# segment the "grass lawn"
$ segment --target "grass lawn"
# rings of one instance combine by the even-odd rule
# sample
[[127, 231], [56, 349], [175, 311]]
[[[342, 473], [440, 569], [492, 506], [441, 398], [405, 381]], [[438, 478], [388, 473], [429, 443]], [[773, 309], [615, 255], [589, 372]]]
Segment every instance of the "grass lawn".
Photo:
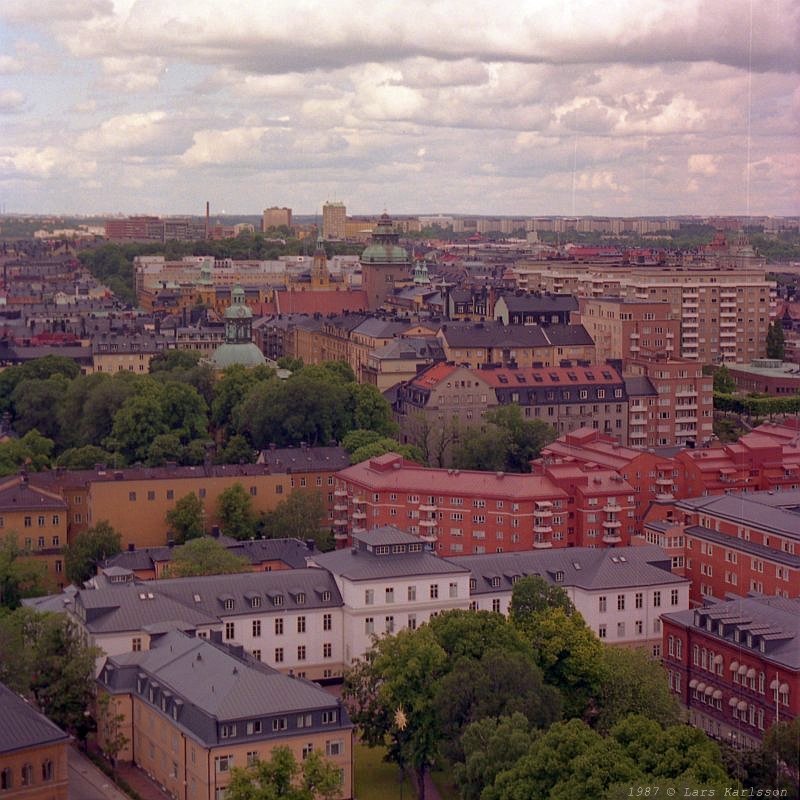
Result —
[[[382, 761], [385, 752], [384, 748], [370, 748], [362, 744], [357, 744], [355, 748], [355, 797], [359, 800], [399, 800], [401, 796], [401, 791], [398, 766]], [[407, 775], [402, 788], [402, 800], [415, 800], [416, 792], [411, 781]]]

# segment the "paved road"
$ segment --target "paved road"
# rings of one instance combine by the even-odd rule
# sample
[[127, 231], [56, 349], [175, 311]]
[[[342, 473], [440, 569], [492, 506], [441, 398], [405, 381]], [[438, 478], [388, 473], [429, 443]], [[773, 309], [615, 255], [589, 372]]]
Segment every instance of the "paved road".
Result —
[[84, 755], [74, 747], [68, 747], [69, 800], [131, 800], [118, 789], [105, 774], [101, 771]]

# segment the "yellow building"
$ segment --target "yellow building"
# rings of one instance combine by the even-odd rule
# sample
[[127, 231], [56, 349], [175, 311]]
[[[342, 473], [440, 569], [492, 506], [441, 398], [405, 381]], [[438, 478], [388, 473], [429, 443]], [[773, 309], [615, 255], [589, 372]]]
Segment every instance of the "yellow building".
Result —
[[64, 574], [63, 548], [67, 543], [67, 504], [59, 494], [31, 485], [26, 475], [17, 475], [0, 480], [0, 538], [4, 539], [11, 534], [16, 536], [18, 546], [37, 561], [44, 564], [52, 586], [62, 588], [66, 581]]
[[[223, 797], [233, 767], [246, 767], [260, 760], [267, 760], [276, 747], [289, 747], [299, 764], [314, 751], [339, 770], [342, 800], [353, 796], [353, 726], [341, 701], [311, 682], [289, 676], [246, 658], [221, 645], [174, 631], [150, 642], [150, 649], [107, 658], [98, 678], [99, 694], [111, 696], [114, 712], [123, 716], [121, 728], [129, 743], [120, 754], [120, 760], [133, 761], [178, 800], [218, 800]], [[101, 743], [110, 732], [101, 717], [97, 735]]]

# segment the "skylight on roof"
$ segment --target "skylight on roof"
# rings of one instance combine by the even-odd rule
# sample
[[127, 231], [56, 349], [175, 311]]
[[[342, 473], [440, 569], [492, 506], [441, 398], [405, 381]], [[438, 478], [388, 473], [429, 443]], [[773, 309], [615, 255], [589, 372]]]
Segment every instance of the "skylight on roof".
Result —
[[595, 380], [595, 376], [593, 372], [588, 372], [587, 370], [586, 375], [587, 379], [591, 380]]
[[503, 384], [507, 384], [508, 382], [507, 376], [503, 375], [504, 374], [499, 374], [498, 377], [499, 382]]
[[526, 383], [526, 379], [524, 375], [519, 373], [515, 375], [515, 376], [518, 382], [523, 384]]
[[550, 373], [549, 375], [550, 379], [554, 382], [560, 382], [560, 379], [557, 373]]

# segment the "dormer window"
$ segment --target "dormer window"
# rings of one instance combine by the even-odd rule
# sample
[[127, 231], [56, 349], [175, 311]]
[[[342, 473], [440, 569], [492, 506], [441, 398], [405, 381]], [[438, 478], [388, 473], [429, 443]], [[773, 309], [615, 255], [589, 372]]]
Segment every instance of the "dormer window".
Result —
[[261, 606], [261, 597], [259, 596], [255, 596], [251, 598], [251, 608], [260, 608]]
[[277, 594], [272, 597], [274, 607], [275, 606], [282, 606], [284, 603], [284, 599], [282, 594]]
[[322, 601], [325, 602], [329, 602], [331, 599], [331, 592], [326, 590], [322, 592], [321, 597]]
[[224, 600], [224, 609], [227, 610], [233, 610], [235, 606], [235, 602], [233, 598], [228, 598]]
[[306, 601], [306, 597], [305, 593], [302, 592], [298, 592], [296, 596], [296, 603], [299, 604], [304, 604]]
[[558, 582], [563, 582], [564, 578], [564, 572], [562, 571], [557, 571], [555, 574], [555, 581]]
[[499, 588], [500, 584], [500, 578], [496, 576], [491, 578], [491, 586], [494, 588]]
[[469, 583], [470, 589], [471, 590], [475, 590], [477, 587], [477, 582], [475, 578], [471, 578]]

